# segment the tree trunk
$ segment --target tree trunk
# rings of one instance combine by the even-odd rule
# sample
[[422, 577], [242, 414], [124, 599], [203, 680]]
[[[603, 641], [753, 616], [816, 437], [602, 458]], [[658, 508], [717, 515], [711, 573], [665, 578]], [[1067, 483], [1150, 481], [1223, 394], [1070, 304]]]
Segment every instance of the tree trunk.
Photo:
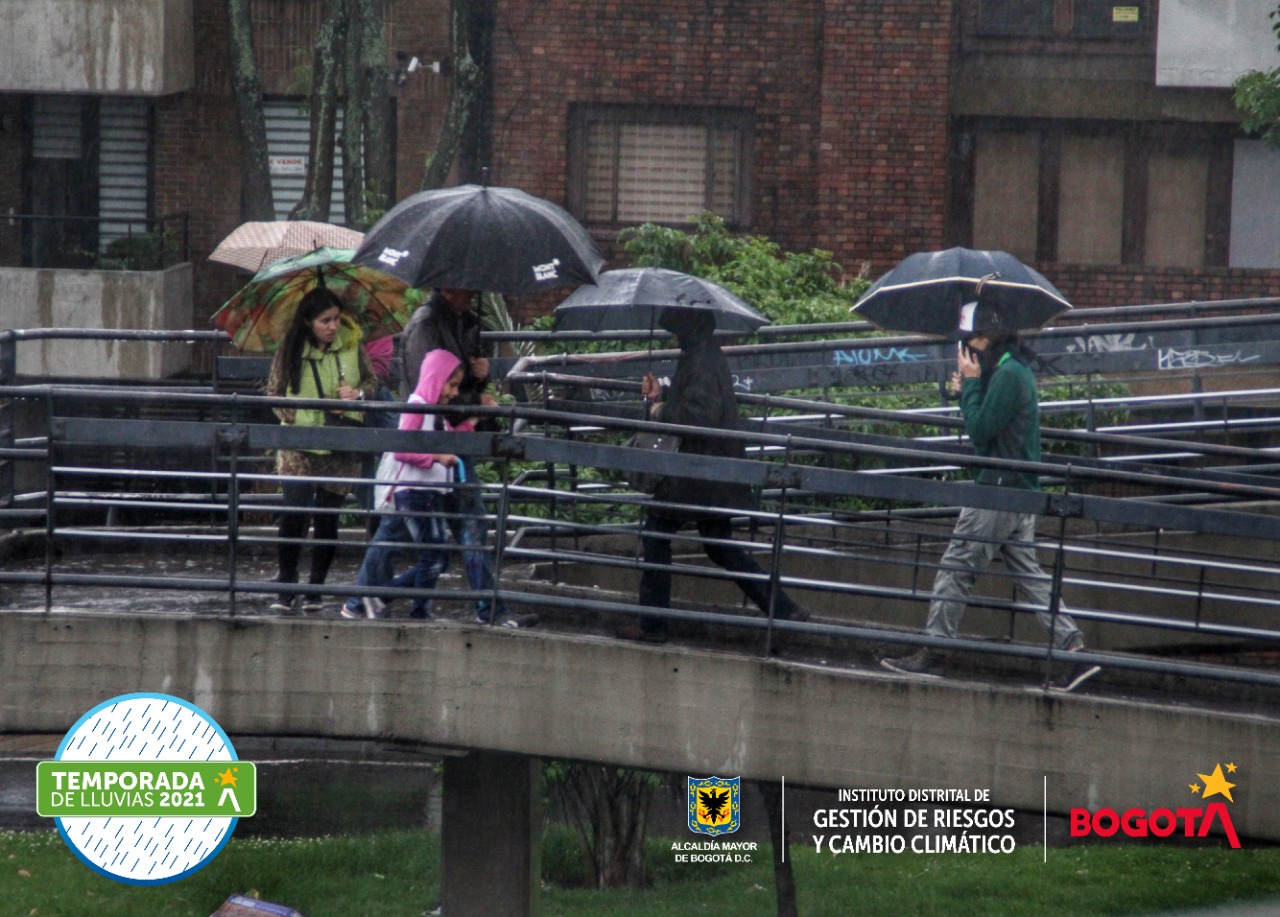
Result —
[[[395, 175], [392, 145], [392, 107], [389, 89], [388, 49], [385, 36], [386, 0], [355, 0], [361, 28], [358, 55], [361, 80], [359, 98], [364, 128], [365, 211], [373, 210], [372, 216], [379, 216], [396, 202]], [[349, 89], [349, 96], [357, 95]]]
[[774, 857], [774, 864], [777, 910], [778, 917], [798, 917], [796, 890], [790, 859], [786, 857], [787, 843], [782, 815], [782, 792], [780, 784], [761, 780], [756, 783], [763, 796], [767, 813]]
[[229, 28], [229, 53], [233, 97], [236, 107], [241, 136], [241, 215], [243, 220], [270, 221], [276, 219], [268, 160], [265, 120], [263, 113], [261, 84], [256, 65], [252, 35], [251, 0], [226, 0]]
[[347, 24], [347, 0], [325, 0], [325, 13], [316, 42], [310, 110], [311, 118], [308, 168], [303, 196], [290, 214], [290, 219], [328, 221], [330, 213], [334, 167], [335, 133], [339, 77], [341, 72], [342, 52]]
[[347, 0], [348, 29], [343, 58], [343, 84], [345, 88], [344, 118], [341, 145], [343, 153], [343, 186], [346, 224], [361, 229], [366, 228], [365, 165], [363, 138], [367, 116], [364, 106], [363, 78], [359, 56], [367, 23], [360, 15], [359, 0]]
[[473, 60], [478, 69], [478, 81], [459, 149], [457, 169], [459, 177], [463, 182], [480, 183], [484, 181], [492, 160], [492, 61], [495, 0], [471, 0], [466, 15], [469, 48]]
[[464, 135], [482, 83], [480, 70], [471, 54], [469, 29], [470, 17], [469, 0], [451, 0], [452, 68], [454, 87], [436, 148], [426, 159], [420, 188], [424, 190], [442, 187], [447, 179]]

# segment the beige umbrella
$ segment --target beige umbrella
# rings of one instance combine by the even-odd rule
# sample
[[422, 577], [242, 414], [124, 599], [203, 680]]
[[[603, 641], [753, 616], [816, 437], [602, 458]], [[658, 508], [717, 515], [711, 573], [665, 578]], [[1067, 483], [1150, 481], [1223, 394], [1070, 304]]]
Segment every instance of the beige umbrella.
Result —
[[255, 273], [264, 267], [282, 259], [306, 254], [318, 248], [357, 249], [365, 238], [362, 232], [327, 223], [311, 221], [274, 221], [270, 222], [245, 222], [223, 239], [209, 256], [211, 260], [239, 267]]

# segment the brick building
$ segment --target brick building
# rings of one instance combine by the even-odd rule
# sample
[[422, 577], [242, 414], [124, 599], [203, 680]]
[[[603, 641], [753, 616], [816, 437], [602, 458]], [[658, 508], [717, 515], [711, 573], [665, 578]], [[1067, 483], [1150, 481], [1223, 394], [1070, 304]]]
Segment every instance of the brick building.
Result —
[[[1270, 0], [1226, 0], [1211, 43], [1193, 0], [793, 0], [710, 0], [694, 5], [673, 0], [488, 0], [478, 6], [492, 15], [491, 72], [471, 161], [488, 163], [492, 180], [565, 203], [610, 249], [620, 228], [648, 220], [677, 224], [706, 207], [739, 229], [771, 237], [789, 249], [830, 249], [851, 274], [867, 263], [873, 277], [913, 251], [959, 244], [1006, 249], [1035, 264], [1080, 306], [1253, 296], [1272, 293], [1280, 276], [1280, 241], [1271, 241], [1280, 177], [1276, 155], [1241, 135], [1228, 84], [1244, 67], [1268, 65]], [[68, 29], [57, 0], [0, 0], [17, 39], [0, 63], [0, 160], [9, 179], [0, 184], [0, 208], [29, 218], [0, 226], [0, 269], [46, 266], [93, 271], [120, 229], [181, 215], [187, 228], [188, 293], [162, 327], [199, 327], [244, 277], [206, 258], [218, 240], [240, 222], [238, 135], [229, 87], [227, 26], [224, 0], [84, 0], [84, 20]], [[275, 143], [285, 143], [304, 120], [295, 69], [309, 57], [321, 5], [307, 0], [254, 0], [255, 45]], [[394, 86], [398, 196], [415, 190], [449, 101], [450, 78], [424, 66]], [[389, 64], [448, 59], [447, 0], [387, 0]], [[83, 321], [0, 299], [10, 323]], [[278, 210], [287, 211], [293, 137], [278, 158]], [[66, 216], [94, 218], [92, 233], [64, 220]]]

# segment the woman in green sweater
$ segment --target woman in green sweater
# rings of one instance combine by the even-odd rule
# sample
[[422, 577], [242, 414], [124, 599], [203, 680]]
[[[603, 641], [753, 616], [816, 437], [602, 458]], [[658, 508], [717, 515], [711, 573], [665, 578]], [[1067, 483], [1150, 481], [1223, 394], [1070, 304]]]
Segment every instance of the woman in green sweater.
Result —
[[[340, 301], [328, 288], [318, 287], [302, 298], [293, 321], [277, 350], [266, 386], [266, 394], [294, 398], [326, 398], [354, 402], [375, 396], [379, 383], [361, 343], [360, 329], [342, 310]], [[360, 478], [361, 462], [359, 454], [335, 451], [280, 449], [277, 458], [277, 474], [282, 476], [283, 511], [280, 519], [277, 582], [297, 583], [301, 548], [314, 514], [314, 531], [309, 584], [323, 584], [336, 553], [340, 509], [352, 485], [314, 478]], [[363, 416], [359, 411], [275, 408], [282, 424], [300, 426], [360, 426]], [[270, 608], [283, 614], [292, 612], [296, 596], [282, 592]], [[302, 596], [303, 611], [320, 611], [322, 604], [320, 595]]]

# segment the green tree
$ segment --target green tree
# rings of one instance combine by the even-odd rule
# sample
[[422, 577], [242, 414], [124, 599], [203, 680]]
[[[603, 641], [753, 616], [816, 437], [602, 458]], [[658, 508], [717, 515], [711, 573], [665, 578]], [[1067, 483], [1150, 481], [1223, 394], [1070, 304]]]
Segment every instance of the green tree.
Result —
[[752, 304], [776, 324], [803, 324], [850, 321], [849, 309], [869, 283], [862, 273], [849, 278], [830, 252], [817, 249], [801, 253], [783, 251], [778, 244], [762, 236], [730, 233], [722, 219], [709, 211], [698, 215], [690, 232], [649, 223], [623, 232], [620, 237], [631, 264], [637, 267], [655, 266], [677, 270], [720, 283]]
[[[1251, 71], [1240, 77], [1233, 83], [1233, 100], [1238, 110], [1243, 114], [1242, 127], [1247, 131], [1257, 135], [1272, 148], [1280, 150], [1280, 66], [1267, 71]], [[1277, 51], [1280, 52], [1280, 5], [1268, 15], [1272, 22], [1271, 28], [1277, 39]]]

